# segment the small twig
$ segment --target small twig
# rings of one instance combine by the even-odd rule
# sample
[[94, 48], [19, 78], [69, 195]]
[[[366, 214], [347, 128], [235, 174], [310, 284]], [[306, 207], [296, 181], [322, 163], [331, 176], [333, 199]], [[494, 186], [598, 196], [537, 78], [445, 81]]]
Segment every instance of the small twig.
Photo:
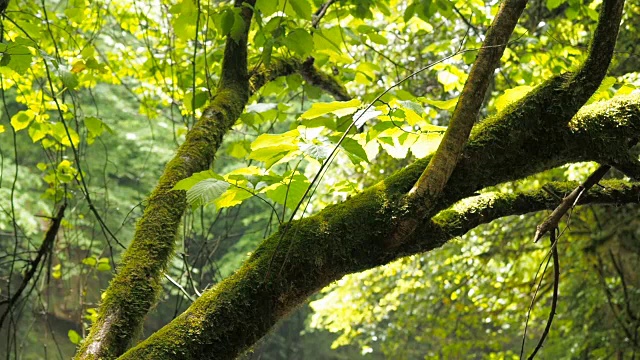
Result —
[[312, 26], [313, 28], [317, 28], [320, 22], [324, 16], [325, 16], [328, 9], [332, 4], [336, 2], [336, 0], [329, 0], [320, 6], [317, 11], [313, 14], [312, 19]]
[[66, 204], [63, 204], [58, 211], [57, 215], [53, 218], [50, 226], [45, 235], [45, 238], [40, 247], [36, 256], [36, 258], [31, 261], [29, 269], [25, 273], [23, 280], [19, 287], [9, 300], [0, 301], [0, 305], [6, 304], [7, 307], [0, 318], [0, 329], [6, 317], [16, 303], [19, 299], [36, 272], [43, 258], [47, 256], [51, 251], [53, 247], [53, 243], [59, 230], [64, 214], [66, 208]]
[[521, 345], [520, 356], [519, 358], [522, 359], [524, 353], [524, 349], [528, 327], [529, 322], [531, 314], [537, 298], [538, 298], [538, 294], [541, 288], [543, 279], [549, 264], [551, 257], [548, 257], [550, 253], [547, 253], [541, 263], [534, 277], [533, 281], [534, 285], [543, 264], [544, 264], [540, 278], [540, 280], [537, 285], [530, 304], [526, 315], [525, 326], [523, 333]]
[[534, 242], [536, 242], [543, 236], [552, 229], [557, 228], [561, 219], [571, 208], [577, 204], [581, 195], [587, 191], [602, 179], [604, 175], [608, 172], [611, 167], [608, 165], [602, 165], [597, 169], [580, 185], [573, 190], [569, 195], [562, 199], [562, 201], [546, 219], [536, 227], [536, 232], [534, 238]]
[[550, 233], [550, 238], [554, 272], [552, 302], [548, 320], [544, 330], [536, 346], [528, 359], [530, 360], [534, 359], [535, 355], [541, 348], [545, 340], [549, 333], [556, 311], [558, 299], [559, 280], [560, 276], [559, 261], [559, 257], [557, 247], [557, 233], [558, 229], [554, 228]]

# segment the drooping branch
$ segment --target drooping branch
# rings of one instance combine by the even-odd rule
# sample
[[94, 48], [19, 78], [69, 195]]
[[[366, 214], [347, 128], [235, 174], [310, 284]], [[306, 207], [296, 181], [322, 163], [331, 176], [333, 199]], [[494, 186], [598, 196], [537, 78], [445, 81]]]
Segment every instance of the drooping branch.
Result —
[[208, 169], [225, 133], [230, 129], [242, 112], [249, 96], [249, 87], [247, 71], [247, 36], [251, 22], [254, 0], [237, 0], [235, 6], [240, 8], [241, 16], [244, 21], [244, 33], [237, 39], [227, 38], [221, 73], [221, 79], [216, 92], [202, 116], [190, 131], [174, 157], [167, 165], [148, 201], [143, 215], [137, 225], [133, 240], [124, 254], [118, 271], [105, 292], [99, 311], [97, 321], [93, 323], [89, 334], [76, 355], [76, 359], [113, 359], [126, 351], [137, 337], [144, 317], [155, 302], [161, 286], [162, 273], [173, 253], [176, 234], [186, 206], [185, 192], [171, 190], [177, 182], [197, 172]]
[[60, 228], [64, 215], [67, 204], [63, 204], [59, 209], [55, 217], [51, 219], [52, 221], [45, 235], [45, 237], [39, 249], [35, 258], [29, 262], [28, 268], [25, 272], [21, 283], [14, 293], [6, 300], [0, 301], [0, 306], [4, 306], [6, 307], [0, 318], [0, 327], [1, 329], [6, 318], [21, 297], [29, 282], [33, 280], [34, 276], [39, 268], [40, 264], [52, 250], [54, 242]]
[[588, 191], [603, 178], [604, 175], [609, 171], [610, 167], [609, 165], [601, 165], [598, 169], [587, 178], [583, 184], [581, 184], [571, 191], [569, 195], [563, 198], [561, 202], [547, 218], [540, 224], [536, 228], [536, 232], [534, 236], [534, 242], [536, 242], [548, 232], [553, 231], [557, 228], [561, 219], [576, 203], [580, 196], [584, 193]]
[[[281, 318], [318, 290], [346, 274], [382, 265], [399, 257], [430, 250], [440, 246], [453, 236], [461, 235], [477, 224], [506, 215], [537, 210], [526, 206], [539, 195], [512, 199], [511, 206], [489, 207], [476, 218], [455, 216], [443, 211], [433, 219], [424, 220], [413, 234], [400, 246], [389, 248], [386, 243], [393, 230], [391, 225], [397, 215], [394, 204], [410, 190], [429, 161], [429, 157], [418, 161], [358, 195], [340, 204], [329, 206], [318, 214], [289, 224], [285, 234], [277, 233], [265, 240], [238, 271], [204, 294], [184, 313], [161, 330], [125, 354], [122, 359], [231, 359], [258, 340]], [[548, 113], [549, 117], [539, 117], [536, 110], [563, 90], [564, 76], [548, 82], [500, 116], [485, 121], [473, 132], [457, 166], [444, 190], [438, 208], [445, 209], [485, 187], [520, 178], [571, 162], [597, 160], [601, 156], [619, 154], [624, 141], [613, 143], [607, 140], [612, 137], [623, 140], [637, 136], [640, 126], [640, 96], [623, 97], [586, 107], [571, 121], [562, 118], [563, 112]], [[557, 205], [557, 199], [550, 199], [550, 194], [539, 192], [544, 204], [551, 208]], [[638, 201], [634, 188], [624, 191], [627, 201]], [[617, 193], [621, 189], [610, 186], [609, 199]], [[539, 138], [546, 138], [545, 147], [539, 145]], [[582, 201], [589, 201], [593, 195], [589, 193]], [[288, 252], [276, 251], [278, 244]], [[564, 185], [569, 189], [576, 185]]]

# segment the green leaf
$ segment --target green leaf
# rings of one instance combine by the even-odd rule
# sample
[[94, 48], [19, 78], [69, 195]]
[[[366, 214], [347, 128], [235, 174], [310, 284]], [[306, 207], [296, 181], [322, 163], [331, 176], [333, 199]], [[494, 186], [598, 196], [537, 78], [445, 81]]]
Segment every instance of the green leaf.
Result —
[[2, 61], [0, 61], [0, 66], [6, 66], [15, 71], [20, 75], [24, 75], [31, 66], [32, 56], [31, 51], [28, 47], [20, 45], [10, 44], [6, 50], [3, 55]]
[[458, 76], [447, 70], [441, 70], [438, 74], [437, 78], [438, 80], [444, 87], [445, 92], [447, 92], [451, 91], [457, 87], [455, 86], [459, 83], [460, 79]]
[[218, 210], [219, 209], [236, 206], [243, 202], [245, 200], [254, 196], [253, 194], [243, 188], [237, 186], [231, 185], [219, 198], [214, 201], [214, 204]]
[[[51, 128], [51, 135], [60, 143], [65, 146], [70, 147], [73, 142], [73, 146], [77, 146], [80, 142], [80, 138], [76, 131], [71, 127], [67, 126], [66, 130], [63, 122], [59, 122], [54, 124]], [[67, 134], [67, 129], [68, 131], [69, 134]]]
[[558, 7], [563, 3], [566, 1], [564, 0], [547, 0], [546, 3], [547, 8], [550, 10], [552, 10]]
[[288, 48], [301, 57], [306, 55], [310, 53], [313, 49], [313, 38], [306, 30], [298, 28], [288, 33], [285, 39], [284, 43]]
[[415, 13], [416, 7], [417, 4], [415, 2], [406, 7], [403, 17], [404, 21], [407, 22], [412, 18]]
[[231, 156], [235, 158], [242, 159], [246, 157], [249, 152], [247, 151], [247, 147], [248, 143], [243, 141], [239, 141], [241, 142], [235, 142], [231, 143], [227, 149], [227, 153]]
[[195, 100], [193, 94], [192, 89], [191, 89], [185, 93], [184, 99], [183, 103], [186, 109], [191, 112], [204, 106], [209, 98], [209, 92], [205, 89], [200, 88], [196, 88]]
[[230, 33], [235, 21], [235, 17], [233, 11], [229, 9], [225, 10], [225, 12], [224, 10], [219, 19], [218, 25], [220, 32], [224, 35], [226, 35]]
[[364, 110], [358, 110], [353, 116], [353, 121], [355, 126], [359, 129], [368, 121], [375, 118], [380, 115], [382, 114], [382, 112], [371, 108]]
[[616, 91], [615, 96], [628, 95], [632, 93], [636, 88], [637, 87], [631, 84], [624, 84]]
[[263, 134], [257, 137], [251, 144], [251, 149], [254, 150], [269, 147], [288, 146], [287, 145], [297, 148], [296, 143], [300, 135], [299, 130], [295, 129], [281, 134]]
[[212, 178], [219, 180], [225, 180], [221, 176], [217, 174], [210, 170], [199, 172], [194, 174], [189, 177], [179, 181], [171, 190], [190, 190], [193, 186], [201, 181]]
[[[412, 154], [417, 158], [422, 158], [437, 150], [438, 147], [442, 138], [443, 134], [439, 133], [429, 133], [417, 135], [411, 134], [415, 139], [410, 147]], [[412, 139], [408, 139], [409, 142]]]
[[433, 100], [422, 98], [420, 99], [422, 100], [426, 103], [443, 110], [449, 110], [455, 107], [458, 101], [458, 97], [452, 99], [443, 101]]
[[341, 146], [346, 152], [354, 163], [359, 163], [363, 161], [368, 163], [369, 161], [366, 152], [362, 146], [355, 140], [347, 137], [342, 141]]
[[332, 147], [324, 144], [300, 144], [299, 147], [302, 152], [306, 155], [310, 156], [310, 157], [315, 159], [321, 161], [325, 159], [329, 156], [333, 149]]
[[306, 0], [288, 0], [288, 3], [297, 15], [301, 18], [307, 20], [311, 20], [312, 9], [310, 3]]
[[97, 270], [100, 271], [109, 271], [111, 270], [111, 266], [109, 260], [109, 258], [103, 257], [97, 261]]
[[388, 44], [388, 40], [383, 36], [377, 33], [373, 32], [369, 33], [366, 35], [375, 43], [382, 45], [386, 45]]
[[290, 176], [284, 176], [282, 182], [277, 183], [263, 189], [268, 198], [279, 204], [284, 205], [293, 210], [301, 200], [309, 185], [309, 182], [305, 176], [301, 174], [297, 174], [292, 177]]
[[298, 146], [290, 144], [283, 144], [283, 145], [264, 147], [253, 150], [249, 155], [248, 158], [264, 162], [267, 169], [269, 168], [286, 156], [294, 151], [298, 150]]
[[331, 113], [335, 114], [335, 115], [340, 117], [351, 114], [357, 111], [361, 104], [360, 100], [356, 99], [348, 101], [336, 101], [329, 103], [316, 103], [312, 104], [311, 108], [305, 112], [299, 117], [302, 119], [311, 119]]
[[60, 78], [64, 86], [70, 90], [72, 90], [76, 89], [79, 84], [78, 78], [75, 74], [71, 72], [66, 70], [62, 70], [61, 72], [60, 70]]
[[87, 257], [82, 260], [82, 263], [91, 267], [95, 266], [97, 263], [97, 259], [94, 257]]
[[193, 207], [197, 207], [202, 205], [206, 205], [217, 199], [229, 188], [230, 184], [226, 181], [213, 178], [209, 178], [198, 182], [189, 189], [186, 195], [188, 203]]
[[270, 0], [257, 0], [255, 5], [255, 9], [260, 11], [264, 17], [268, 16], [272, 14], [278, 10], [278, 1]]
[[245, 25], [245, 23], [239, 12], [233, 12], [234, 16], [234, 20], [233, 25], [229, 33], [230, 37], [237, 42], [241, 39], [240, 38], [244, 35]]
[[82, 339], [82, 337], [74, 330], [72, 329], [68, 331], [68, 337], [71, 342], [72, 343], [76, 345], [80, 343]]
[[19, 131], [28, 127], [30, 123], [34, 120], [35, 116], [34, 112], [30, 110], [26, 110], [24, 111], [20, 111], [13, 115], [11, 119], [11, 124], [15, 131]]
[[521, 99], [522, 98], [533, 89], [533, 87], [524, 85], [525, 86], [518, 86], [514, 88], [506, 90], [502, 95], [495, 99], [495, 103], [496, 109], [500, 112], [504, 110], [507, 106]]
[[112, 134], [114, 133], [112, 129], [98, 118], [91, 116], [85, 117], [84, 122], [86, 128], [88, 132], [87, 141], [91, 145], [96, 138], [102, 135], [104, 131], [106, 131]]

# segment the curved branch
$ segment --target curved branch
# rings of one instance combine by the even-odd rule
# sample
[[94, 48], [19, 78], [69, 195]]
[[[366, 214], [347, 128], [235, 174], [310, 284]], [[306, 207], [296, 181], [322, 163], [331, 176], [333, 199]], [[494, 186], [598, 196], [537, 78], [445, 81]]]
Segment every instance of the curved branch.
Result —
[[[597, 89], [605, 75], [612, 56], [621, 19], [624, 0], [605, 0], [602, 7], [598, 24], [587, 59], [577, 74], [563, 74], [536, 88], [530, 95], [508, 108], [500, 118], [512, 117], [513, 120], [526, 121], [527, 125], [512, 123], [514, 127], [527, 131], [534, 122], [547, 127], [551, 130], [535, 138], [523, 139], [529, 145], [542, 139], [553, 139], [559, 137], [558, 126], [562, 126], [575, 115]], [[471, 116], [478, 112], [472, 112], [473, 96], [464, 108], [460, 110], [460, 126], [455, 121], [463, 96], [457, 106], [450, 127], [447, 131], [436, 154], [412, 189], [408, 197], [409, 203], [398, 217], [397, 231], [389, 241], [389, 246], [396, 246], [404, 241], [416, 227], [420, 220], [434, 214], [439, 208], [433, 204], [425, 204], [423, 199], [427, 193], [426, 202], [433, 202], [445, 186], [450, 175], [460, 158], [460, 151], [466, 140], [464, 129]], [[455, 125], [457, 129], [449, 142], [447, 135]], [[505, 21], [513, 20], [513, 14], [506, 13]], [[476, 133], [483, 130], [486, 123], [475, 128]], [[544, 152], [548, 159], [553, 159], [553, 152]], [[492, 28], [483, 47], [495, 43], [488, 41]], [[465, 87], [471, 83], [471, 73]], [[500, 136], [514, 136], [508, 132]], [[611, 153], [604, 151], [602, 157]], [[505, 2], [504, 7], [508, 6], [509, 2]], [[481, 83], [479, 78], [476, 82]], [[468, 86], [473, 89], [473, 85]]]
[[268, 68], [262, 67], [251, 76], [250, 83], [250, 90], [251, 94], [256, 92], [267, 83], [276, 79], [279, 77], [291, 75], [298, 72], [306, 82], [317, 87], [326, 92], [337, 100], [342, 101], [350, 100], [352, 98], [341, 83], [331, 76], [322, 72], [314, 66], [314, 58], [310, 57], [305, 62], [295, 58], [274, 60]]
[[75, 359], [113, 359], [126, 351], [137, 337], [140, 331], [144, 317], [155, 302], [161, 286], [162, 274], [174, 251], [175, 238], [186, 204], [184, 191], [171, 191], [177, 182], [209, 167], [225, 133], [230, 129], [240, 115], [249, 98], [249, 88], [247, 70], [247, 37], [251, 22], [254, 0], [236, 0], [235, 7], [241, 7], [241, 15], [244, 21], [244, 32], [237, 41], [228, 36], [225, 48], [220, 81], [216, 92], [202, 116], [190, 131], [174, 157], [167, 165], [148, 201], [144, 214], [137, 224], [133, 240], [123, 255], [121, 265], [104, 294], [97, 320], [93, 323], [89, 334], [76, 355]]

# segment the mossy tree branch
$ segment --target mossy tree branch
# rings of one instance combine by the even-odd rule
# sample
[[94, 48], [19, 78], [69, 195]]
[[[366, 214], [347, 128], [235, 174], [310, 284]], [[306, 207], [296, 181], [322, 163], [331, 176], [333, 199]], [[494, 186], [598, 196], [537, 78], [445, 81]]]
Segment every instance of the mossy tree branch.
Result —
[[[241, 15], [245, 23], [245, 31], [237, 41], [227, 37], [222, 67], [221, 79], [216, 92], [202, 116], [190, 131], [174, 157], [167, 165], [156, 187], [149, 198], [143, 215], [137, 225], [133, 240], [123, 255], [118, 271], [105, 292], [99, 311], [97, 321], [93, 323], [90, 332], [76, 355], [75, 359], [113, 359], [125, 352], [137, 337], [144, 317], [155, 302], [161, 286], [162, 273], [174, 251], [175, 238], [186, 204], [184, 191], [172, 191], [173, 186], [179, 181], [190, 176], [194, 173], [208, 169], [225, 133], [230, 129], [242, 112], [249, 96], [249, 87], [247, 71], [247, 35], [250, 27], [252, 15], [251, 7], [255, 6], [255, 0], [237, 0], [235, 6], [242, 7]], [[243, 2], [252, 6], [242, 6]]]
[[479, 111], [492, 78], [509, 39], [527, 3], [527, 0], [506, 0], [501, 5], [490, 28], [473, 65], [455, 108], [449, 125], [438, 149], [429, 164], [408, 195], [421, 199], [426, 196], [429, 202], [442, 191], [454, 168], [478, 116]]
[[[540, 146], [546, 146], [546, 139], [558, 138], [559, 133], [555, 133], [556, 128], [572, 118], [594, 93], [604, 77], [612, 57], [621, 19], [624, 0], [605, 0], [601, 8], [597, 28], [587, 58], [577, 73], [566, 73], [551, 79], [515, 105], [506, 110], [504, 118], [519, 121], [533, 121], [547, 127], [546, 137], [526, 140], [540, 141]], [[442, 189], [446, 187], [446, 183], [457, 162], [462, 161], [459, 151], [465, 146], [464, 130], [470, 115], [474, 101], [471, 95], [466, 108], [462, 105], [464, 90], [452, 118], [452, 121], [438, 150], [410, 192], [397, 217], [396, 231], [388, 241], [388, 247], [399, 246], [415, 229], [423, 218], [428, 218], [441, 209], [437, 203]], [[471, 83], [472, 73], [464, 87], [477, 88]], [[456, 123], [456, 114], [461, 106], [460, 114], [460, 122]], [[446, 135], [450, 132], [455, 135], [448, 139]], [[484, 125], [480, 125], [476, 130], [480, 132]], [[489, 46], [486, 40], [482, 47]], [[620, 159], [620, 154], [615, 154], [616, 159]], [[513, 136], [504, 132], [503, 136]], [[611, 153], [604, 151], [603, 156]], [[549, 121], [561, 121], [556, 124]], [[611, 158], [603, 162], [609, 163]], [[527, 131], [528, 127], [521, 130]]]
[[431, 209], [434, 202], [440, 195], [456, 165], [478, 116], [479, 111], [492, 78], [509, 39], [527, 3], [527, 0], [506, 0], [501, 5], [473, 65], [455, 108], [450, 123], [438, 148], [431, 160], [405, 199], [411, 209], [405, 216], [400, 217], [395, 226], [396, 230], [389, 240], [389, 246], [396, 246], [402, 243], [414, 230]]
[[[557, 201], [541, 191], [509, 197], [499, 197], [472, 211], [459, 211], [448, 209], [459, 200], [472, 196], [480, 189], [503, 182], [517, 179], [571, 162], [597, 160], [604, 156], [622, 153], [623, 141], [613, 143], [607, 140], [612, 137], [623, 140], [637, 137], [640, 129], [640, 96], [623, 97], [585, 107], [573, 120], [560, 118], [564, 112], [548, 113], [552, 118], [537, 116], [543, 104], [554, 104], [550, 100], [563, 91], [565, 76], [553, 79], [499, 116], [484, 121], [474, 130], [457, 166], [445, 188], [438, 204], [439, 212], [433, 219], [423, 220], [401, 246], [387, 247], [387, 240], [393, 231], [392, 223], [397, 215], [395, 205], [412, 187], [431, 158], [420, 160], [360, 194], [340, 204], [329, 206], [316, 215], [288, 224], [286, 234], [277, 233], [265, 240], [238, 271], [204, 294], [182, 315], [124, 355], [122, 359], [231, 359], [257, 341], [281, 318], [319, 289], [347, 274], [381, 265], [400, 257], [437, 248], [454, 236], [458, 236], [481, 223], [503, 216], [556, 207]], [[607, 183], [605, 188], [585, 195], [584, 201], [638, 202], [637, 184]], [[276, 251], [279, 242], [287, 251]], [[565, 189], [571, 189], [576, 184], [564, 184]], [[540, 138], [546, 138], [545, 146], [540, 146]]]
[[252, 94], [259, 90], [263, 86], [267, 83], [274, 80], [279, 77], [299, 73], [305, 81], [312, 85], [317, 87], [326, 92], [337, 100], [342, 101], [350, 100], [352, 98], [341, 83], [333, 77], [322, 72], [314, 66], [314, 58], [310, 57], [304, 61], [294, 58], [274, 60], [269, 67], [261, 66], [257, 71], [252, 74], [250, 81], [250, 90]]

